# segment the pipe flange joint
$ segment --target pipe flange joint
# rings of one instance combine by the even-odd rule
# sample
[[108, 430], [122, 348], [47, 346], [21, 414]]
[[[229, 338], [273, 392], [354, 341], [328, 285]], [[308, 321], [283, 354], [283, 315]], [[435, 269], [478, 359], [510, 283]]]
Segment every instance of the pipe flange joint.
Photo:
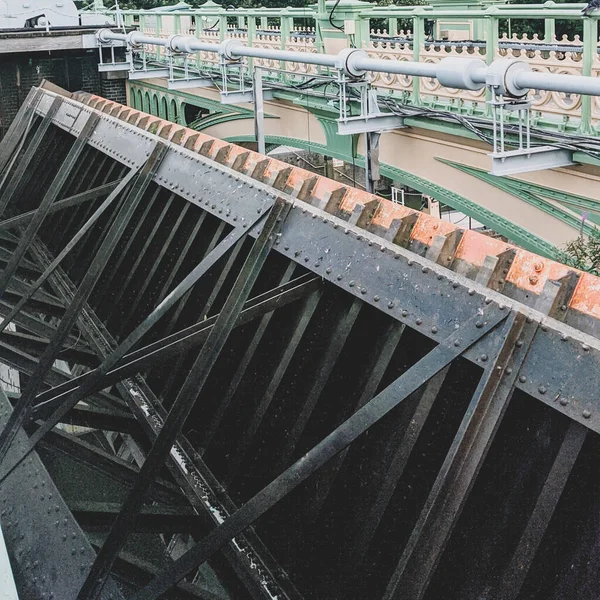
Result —
[[136, 49], [142, 46], [142, 44], [138, 43], [136, 43], [135, 39], [138, 34], [138, 32], [133, 31], [128, 34], [127, 33], [126, 40], [127, 46], [132, 48], [136, 48]]
[[236, 48], [244, 49], [244, 44], [240, 40], [234, 39], [227, 39], [222, 42], [219, 46], [219, 55], [223, 58], [230, 61], [238, 61], [241, 59], [241, 55], [237, 55], [234, 53]]
[[515, 81], [515, 77], [518, 73], [531, 71], [531, 66], [524, 61], [512, 59], [499, 59], [494, 61], [488, 66], [486, 74], [486, 84], [492, 89], [493, 93], [499, 96], [503, 96], [515, 98], [522, 98], [528, 94], [529, 88], [518, 87]]
[[173, 52], [178, 52], [191, 53], [192, 51], [189, 46], [191, 41], [188, 36], [184, 36], [179, 34], [175, 34], [168, 38], [168, 48]]
[[107, 28], [101, 28], [103, 29], [99, 29], [96, 33], [96, 39], [97, 39], [99, 43], [111, 43], [112, 41], [111, 39], [106, 36], [111, 33], [113, 32], [109, 29]]
[[437, 72], [437, 78], [441, 85], [448, 88], [474, 90], [479, 90], [483, 88], [485, 84], [479, 80], [476, 81], [475, 74], [485, 71], [486, 65], [484, 61], [480, 59], [474, 59], [455, 57], [448, 57], [441, 60]]
[[346, 75], [353, 78], [357, 78], [362, 77], [366, 74], [366, 70], [358, 68], [356, 64], [359, 59], [368, 59], [368, 54], [363, 50], [355, 48], [345, 48], [338, 53], [336, 60], [336, 68], [343, 72]]

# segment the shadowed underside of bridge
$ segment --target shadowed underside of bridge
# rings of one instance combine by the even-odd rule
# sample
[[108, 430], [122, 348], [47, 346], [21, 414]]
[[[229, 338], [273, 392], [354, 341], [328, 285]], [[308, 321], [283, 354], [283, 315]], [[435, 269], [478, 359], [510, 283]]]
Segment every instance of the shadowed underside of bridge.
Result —
[[599, 280], [479, 234], [459, 231], [445, 223], [218, 140], [87, 95], [73, 97], [43, 87], [32, 92], [0, 148], [0, 258], [4, 269], [0, 274], [0, 361], [19, 374], [19, 386], [0, 398], [0, 521], [21, 599], [198, 598], [207, 600], [286, 599], [599, 599], [600, 462], [600, 344], [598, 340]]

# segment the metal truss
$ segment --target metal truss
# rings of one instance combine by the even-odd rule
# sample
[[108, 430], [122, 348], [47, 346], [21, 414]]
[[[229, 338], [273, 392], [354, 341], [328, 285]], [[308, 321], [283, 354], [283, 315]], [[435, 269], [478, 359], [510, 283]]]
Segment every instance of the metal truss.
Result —
[[561, 322], [576, 283], [571, 276], [552, 283], [527, 304], [499, 282], [515, 251], [488, 260], [464, 277], [446, 267], [460, 236], [439, 236], [427, 247], [406, 247], [415, 219], [395, 220], [384, 232], [373, 224], [372, 205], [343, 212], [335, 190], [324, 198], [313, 195], [315, 180], [286, 189], [287, 172], [273, 173], [258, 162], [253, 178], [73, 100], [43, 89], [32, 92], [0, 148], [0, 258], [5, 266], [0, 276], [0, 362], [20, 373], [20, 391], [0, 395], [0, 519], [19, 592], [26, 597], [52, 597], [67, 600], [189, 598], [209, 600], [464, 598], [582, 598], [596, 583], [598, 568], [583, 582], [569, 565], [596, 560], [598, 488], [587, 474], [596, 472], [600, 415], [594, 395], [600, 387], [600, 346], [598, 340]]

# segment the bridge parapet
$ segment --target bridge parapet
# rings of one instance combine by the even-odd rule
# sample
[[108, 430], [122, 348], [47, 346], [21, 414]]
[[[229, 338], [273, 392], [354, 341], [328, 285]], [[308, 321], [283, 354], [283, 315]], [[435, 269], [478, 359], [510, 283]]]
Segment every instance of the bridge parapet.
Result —
[[[125, 25], [137, 26], [148, 35], [165, 38], [180, 34], [192, 34], [202, 41], [216, 43], [229, 38], [238, 39], [250, 46], [308, 52], [337, 52], [343, 46], [363, 47], [372, 57], [390, 60], [412, 60], [434, 63], [448, 56], [475, 56], [491, 63], [494, 59], [506, 57], [517, 58], [531, 64], [533, 70], [544, 73], [600, 76], [600, 66], [597, 19], [593, 16], [582, 20], [580, 11], [585, 5], [569, 4], [567, 9], [548, 1], [543, 5], [514, 5], [451, 10], [430, 6], [402, 7], [375, 7], [365, 2], [340, 3], [334, 16], [334, 30], [329, 23], [330, 7], [319, 6], [300, 9], [239, 9], [225, 10], [210, 1], [198, 9], [179, 11], [123, 11]], [[385, 93], [398, 97], [408, 104], [432, 107], [463, 113], [490, 115], [485, 93], [443, 88], [433, 80], [378, 74], [373, 77], [373, 84]], [[542, 91], [533, 98], [533, 122], [539, 126], [589, 134], [598, 132], [600, 125], [600, 99]], [[300, 73], [316, 73], [318, 67], [254, 59], [256, 64], [274, 69], [285, 69]], [[218, 60], [212, 53], [199, 53], [190, 58], [189, 64], [198, 67], [215, 67]], [[525, 21], [534, 31], [521, 35], [511, 32]], [[165, 48], [157, 48], [154, 59], [165, 59]], [[570, 35], [560, 32], [566, 23], [570, 29]]]

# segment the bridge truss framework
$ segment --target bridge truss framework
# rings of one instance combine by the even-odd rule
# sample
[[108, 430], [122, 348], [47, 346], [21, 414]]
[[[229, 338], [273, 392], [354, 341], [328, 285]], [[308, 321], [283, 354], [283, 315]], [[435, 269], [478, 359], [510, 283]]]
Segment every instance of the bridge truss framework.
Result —
[[182, 128], [151, 132], [152, 118], [87, 95], [76, 99], [48, 87], [33, 90], [0, 148], [0, 258], [5, 266], [0, 276], [0, 360], [20, 373], [20, 392], [0, 397], [0, 519], [20, 595], [27, 598], [201, 598], [205, 599], [398, 598], [597, 598], [600, 489], [597, 482], [600, 370], [600, 347], [593, 292], [598, 281], [568, 269], [537, 290], [505, 281], [520, 251], [510, 248], [477, 264], [458, 258], [459, 233], [432, 235], [426, 244], [414, 232], [428, 222], [408, 211], [402, 218], [381, 220], [387, 208], [374, 198], [262, 156]]

